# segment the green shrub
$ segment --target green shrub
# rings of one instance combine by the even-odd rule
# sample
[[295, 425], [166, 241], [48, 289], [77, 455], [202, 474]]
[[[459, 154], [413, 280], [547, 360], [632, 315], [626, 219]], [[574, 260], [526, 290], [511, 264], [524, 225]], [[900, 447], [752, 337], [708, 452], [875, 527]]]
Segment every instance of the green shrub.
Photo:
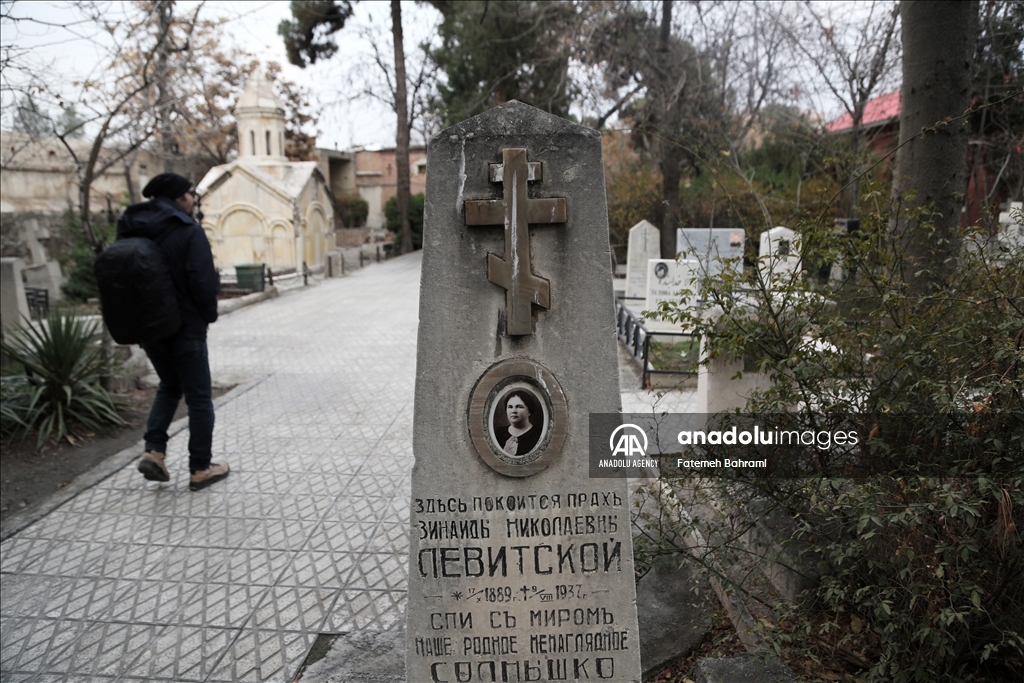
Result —
[[[705, 488], [707, 505], [729, 510], [767, 510], [788, 520], [777, 539], [804, 566], [819, 566], [822, 570], [799, 604], [771, 603], [776, 623], [759, 634], [773, 649], [806, 666], [804, 672], [814, 681], [825, 670], [866, 682], [1021, 681], [1024, 669], [1024, 550], [1014, 517], [1024, 506], [1024, 259], [979, 232], [969, 232], [956, 262], [939, 262], [932, 279], [941, 287], [916, 295], [902, 278], [904, 253], [890, 236], [888, 213], [863, 216], [861, 233], [839, 239], [829, 225], [793, 226], [801, 233], [804, 268], [840, 260], [848, 277], [826, 286], [806, 275], [768, 287], [753, 268], [705, 279], [699, 284], [706, 305], [699, 311], [664, 306], [663, 314], [704, 339], [709, 356], [744, 361], [744, 372], [757, 371], [771, 377], [770, 387], [751, 394], [745, 413], [787, 415], [806, 420], [842, 420], [858, 429], [860, 444], [841, 453], [811, 450], [814, 468], [804, 476], [760, 481], [671, 480], [675, 506], [691, 510], [698, 484]], [[721, 568], [750, 550], [740, 539], [759, 522], [731, 512], [720, 522], [701, 520], [711, 571], [721, 578]], [[882, 473], [868, 477], [850, 478], [850, 468]], [[666, 551], [641, 547], [640, 554]]]
[[369, 205], [367, 201], [361, 197], [355, 196], [344, 196], [337, 198], [336, 209], [343, 225], [349, 228], [356, 228], [365, 226], [369, 211]]
[[[422, 237], [424, 206], [425, 198], [423, 192], [410, 196], [408, 213], [413, 249], [417, 250], [422, 248]], [[400, 230], [400, 221], [398, 213], [397, 197], [392, 197], [385, 203], [384, 210], [387, 229], [396, 235], [396, 240]]]
[[[62, 237], [68, 247], [60, 261], [67, 279], [62, 286], [63, 293], [73, 300], [81, 302], [98, 297], [98, 287], [95, 279], [94, 266], [97, 254], [94, 247], [84, 238], [78, 217], [68, 211], [61, 229]], [[95, 224], [94, 229], [104, 244], [109, 244], [115, 238], [115, 226], [110, 224]]]
[[0, 424], [5, 438], [25, 437], [31, 431], [37, 431], [37, 449], [49, 440], [71, 439], [76, 422], [89, 429], [96, 429], [105, 424], [125, 424], [117, 412], [123, 403], [101, 387], [101, 378], [108, 373], [109, 364], [93, 341], [99, 323], [87, 322], [80, 318], [51, 315], [45, 322], [19, 329], [0, 342], [3, 351], [15, 363], [21, 366], [20, 372], [3, 377]]

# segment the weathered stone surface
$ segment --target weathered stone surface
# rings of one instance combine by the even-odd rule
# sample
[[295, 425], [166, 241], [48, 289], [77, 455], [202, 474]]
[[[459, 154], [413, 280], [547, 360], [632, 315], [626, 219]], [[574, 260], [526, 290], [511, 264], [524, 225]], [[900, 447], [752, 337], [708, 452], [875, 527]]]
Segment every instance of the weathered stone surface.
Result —
[[[588, 479], [589, 413], [620, 411], [605, 193], [599, 133], [513, 101], [437, 134], [429, 147], [416, 384], [407, 650], [408, 681], [575, 680], [640, 681], [640, 664], [628, 498], [625, 479]], [[506, 150], [525, 150], [527, 163], [538, 163], [539, 176], [515, 186], [531, 199], [565, 199], [566, 222], [528, 225], [530, 274], [547, 282], [547, 301], [533, 301], [529, 333], [507, 334], [508, 293], [502, 284], [516, 273], [499, 273], [496, 259], [512, 258], [522, 244], [505, 247], [503, 225], [467, 225], [465, 203], [509, 201], [504, 178], [494, 167], [502, 164]], [[489, 463], [478, 453], [469, 422], [474, 394], [480, 383], [513, 364], [532, 364], [536, 373], [517, 375], [538, 396], [551, 400], [539, 409], [548, 434], [561, 433], [561, 447], [544, 450], [545, 437], [526, 456], [493, 449]], [[494, 420], [471, 425], [486, 447], [495, 441]], [[497, 408], [499, 393], [474, 403], [476, 413]], [[531, 460], [531, 469], [516, 474], [516, 459]], [[501, 460], [512, 476], [500, 473], [493, 461]]]
[[697, 579], [688, 566], [676, 557], [675, 561], [658, 562], [637, 584], [637, 607], [641, 639], [641, 660], [645, 676], [652, 674], [668, 662], [688, 654], [701, 640], [710, 629], [712, 613], [719, 607], [713, 596], [710, 585], [703, 580], [699, 598], [691, 591]]
[[747, 654], [715, 659], [711, 658], [698, 659], [692, 674], [695, 683], [795, 683], [797, 678], [787, 666], [777, 659], [773, 658], [766, 661], [762, 655]]

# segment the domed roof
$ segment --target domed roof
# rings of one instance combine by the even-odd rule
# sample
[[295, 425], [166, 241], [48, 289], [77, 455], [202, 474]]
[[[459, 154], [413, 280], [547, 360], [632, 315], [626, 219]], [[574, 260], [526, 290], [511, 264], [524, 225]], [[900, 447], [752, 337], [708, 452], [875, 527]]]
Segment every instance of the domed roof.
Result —
[[243, 91], [236, 104], [236, 111], [249, 108], [275, 109], [282, 110], [281, 104], [274, 94], [271, 84], [262, 68], [258, 68], [249, 78], [246, 82]]

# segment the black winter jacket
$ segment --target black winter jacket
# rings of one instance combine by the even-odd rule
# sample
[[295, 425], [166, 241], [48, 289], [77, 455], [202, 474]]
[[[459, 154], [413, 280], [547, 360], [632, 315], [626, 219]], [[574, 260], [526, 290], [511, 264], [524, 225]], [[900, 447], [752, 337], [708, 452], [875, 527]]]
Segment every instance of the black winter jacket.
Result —
[[155, 240], [166, 226], [172, 224], [176, 226], [159, 244], [167, 257], [178, 298], [182, 304], [183, 326], [179, 334], [192, 338], [206, 339], [208, 324], [217, 321], [217, 295], [219, 288], [219, 279], [208, 240], [202, 228], [171, 199], [156, 197], [146, 202], [135, 204], [127, 208], [117, 224], [117, 238], [146, 237]]

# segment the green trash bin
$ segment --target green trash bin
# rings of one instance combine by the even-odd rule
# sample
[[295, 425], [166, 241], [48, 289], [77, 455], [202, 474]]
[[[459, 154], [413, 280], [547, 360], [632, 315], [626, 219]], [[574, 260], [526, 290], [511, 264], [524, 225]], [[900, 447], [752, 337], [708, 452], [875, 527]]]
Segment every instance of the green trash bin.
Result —
[[256, 292], [262, 292], [265, 288], [265, 264], [261, 263], [245, 264], [235, 266], [237, 279], [237, 285], [240, 289], [244, 289]]

